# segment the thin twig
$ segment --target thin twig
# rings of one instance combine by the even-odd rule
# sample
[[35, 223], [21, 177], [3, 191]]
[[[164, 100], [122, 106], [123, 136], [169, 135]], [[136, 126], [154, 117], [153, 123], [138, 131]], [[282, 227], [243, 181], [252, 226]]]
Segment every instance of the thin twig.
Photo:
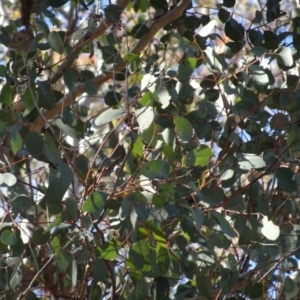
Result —
[[[173, 9], [164, 15], [159, 19], [153, 23], [148, 32], [144, 37], [140, 39], [132, 49], [129, 53], [137, 54], [141, 53], [143, 49], [151, 43], [151, 41], [158, 31], [168, 24], [181, 16], [184, 12], [187, 7], [190, 3], [190, 0], [181, 0], [179, 4]], [[77, 86], [60, 100], [55, 106], [54, 108], [46, 112], [43, 117], [39, 116], [32, 126], [30, 130], [40, 133], [45, 124], [44, 119], [50, 120], [61, 112], [65, 108], [71, 105], [74, 99], [82, 94], [86, 91], [86, 84], [81, 84]], [[94, 78], [93, 82], [98, 88], [105, 82], [113, 78], [114, 74], [119, 72], [123, 70], [127, 65], [127, 61], [123, 61], [112, 67], [109, 71]], [[93, 34], [88, 40], [90, 42], [95, 38]]]

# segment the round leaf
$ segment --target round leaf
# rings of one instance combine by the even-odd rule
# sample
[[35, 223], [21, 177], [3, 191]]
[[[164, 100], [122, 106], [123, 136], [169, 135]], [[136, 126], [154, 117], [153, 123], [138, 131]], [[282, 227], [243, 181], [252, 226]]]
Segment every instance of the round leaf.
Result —
[[176, 135], [180, 143], [187, 143], [191, 140], [193, 132], [193, 128], [191, 124], [187, 119], [183, 118], [175, 118], [174, 122], [175, 124], [175, 129]]
[[153, 160], [155, 161], [151, 161], [144, 163], [141, 167], [141, 174], [150, 179], [166, 179], [169, 177], [170, 167], [170, 166], [166, 161], [162, 160]]
[[11, 186], [15, 185], [17, 181], [17, 178], [11, 173], [2, 173], [4, 174], [0, 174], [0, 185], [5, 184], [5, 185], [10, 187]]
[[26, 210], [30, 208], [34, 203], [32, 200], [32, 199], [25, 195], [19, 195], [9, 201], [9, 203], [13, 212], [16, 212]]
[[294, 62], [292, 54], [290, 48], [289, 48], [285, 46], [281, 46], [276, 52], [276, 57], [278, 64], [278, 65], [281, 69], [285, 71], [288, 70], [294, 66]]
[[283, 190], [289, 193], [291, 193], [297, 190], [297, 186], [295, 180], [293, 179], [294, 173], [288, 168], [280, 167], [276, 169], [275, 174], [276, 177], [278, 181], [278, 186]]
[[39, 228], [33, 232], [32, 238], [32, 242], [36, 245], [42, 245], [48, 242], [50, 238], [50, 232], [43, 230], [45, 229]]
[[272, 221], [269, 221], [267, 216], [264, 216], [262, 222], [263, 228], [262, 226], [261, 232], [268, 240], [272, 240], [272, 241], [276, 240], [279, 236], [280, 235], [280, 231], [279, 226], [275, 225]]
[[141, 39], [144, 35], [148, 33], [149, 29], [149, 27], [143, 24], [139, 24], [135, 25], [131, 31], [131, 35], [135, 38], [137, 39]]
[[1, 237], [1, 242], [5, 245], [12, 246], [16, 244], [18, 240], [18, 238], [15, 231], [11, 231], [11, 230], [6, 229], [2, 232]]
[[214, 30], [217, 24], [216, 20], [213, 20], [211, 21], [203, 27], [201, 29], [199, 33], [200, 36], [202, 37], [206, 37], [212, 33], [213, 33]]
[[148, 129], [149, 127], [152, 123], [154, 119], [154, 112], [152, 107], [148, 106], [149, 107], [144, 107], [139, 109], [136, 111], [137, 121], [139, 125], [139, 130], [141, 133]]
[[83, 205], [83, 210], [84, 212], [93, 213], [98, 212], [103, 210], [105, 206], [107, 196], [104, 193], [95, 191], [97, 192], [92, 193], [84, 202]]
[[198, 166], [196, 165], [203, 166], [207, 166], [213, 153], [211, 149], [206, 146], [201, 146], [201, 147], [192, 151], [188, 152], [188, 153], [183, 159], [183, 164], [187, 167]]
[[245, 30], [243, 26], [234, 19], [230, 19], [225, 25], [225, 33], [230, 39], [234, 41], [238, 41], [244, 38], [244, 36]]

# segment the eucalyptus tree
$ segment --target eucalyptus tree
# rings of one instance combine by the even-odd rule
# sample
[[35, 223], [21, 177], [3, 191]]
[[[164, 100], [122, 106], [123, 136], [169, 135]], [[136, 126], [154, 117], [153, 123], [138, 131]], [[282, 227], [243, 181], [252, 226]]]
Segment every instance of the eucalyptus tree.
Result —
[[298, 268], [299, 250], [299, 120], [300, 112], [299, 74], [300, 30], [299, 4], [295, 1], [244, 1], [138, 0], [127, 0], [102, 2], [81, 0], [1, 1], [0, 130], [0, 184], [1, 188], [0, 267], [0, 299], [191, 299], [297, 299], [300, 293]]

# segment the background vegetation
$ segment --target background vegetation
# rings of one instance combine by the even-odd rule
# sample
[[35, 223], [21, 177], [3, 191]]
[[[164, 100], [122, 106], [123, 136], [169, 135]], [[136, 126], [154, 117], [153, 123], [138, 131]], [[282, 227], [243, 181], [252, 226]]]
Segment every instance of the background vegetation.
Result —
[[298, 1], [262, 0], [245, 1], [175, 0], [122, 0], [117, 3], [81, 0], [35, 0], [5, 1], [1, 2], [0, 67], [1, 90], [0, 97], [0, 197], [1, 201], [0, 252], [0, 299], [157, 299], [299, 299], [300, 217], [299, 135], [300, 95], [299, 88], [300, 22]]

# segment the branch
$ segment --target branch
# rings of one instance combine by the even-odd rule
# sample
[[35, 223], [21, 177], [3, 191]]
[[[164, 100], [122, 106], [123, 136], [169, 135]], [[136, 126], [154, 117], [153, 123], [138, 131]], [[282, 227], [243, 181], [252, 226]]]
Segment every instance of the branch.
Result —
[[[102, 21], [99, 27], [94, 30], [94, 32], [90, 33], [86, 33], [84, 37], [78, 41], [74, 48], [74, 49], [67, 59], [60, 66], [56, 72], [50, 79], [51, 83], [53, 84], [59, 80], [64, 74], [67, 68], [68, 68], [72, 65], [74, 61], [76, 56], [75, 57], [74, 53], [79, 53], [83, 47], [99, 37], [100, 36], [112, 25], [113, 25], [113, 22], [108, 22]], [[122, 10], [123, 11], [127, 6], [129, 2], [129, 0], [124, 0], [119, 4], [118, 5]]]
[[[149, 29], [148, 33], [136, 43], [134, 47], [128, 52], [130, 53], [139, 54], [146, 47], [147, 47], [159, 30], [165, 26], [181, 16], [191, 1], [192, 0], [181, 0], [178, 5], [155, 22], [152, 25]], [[65, 108], [71, 105], [75, 98], [79, 96], [85, 92], [86, 88], [85, 84], [81, 84], [77, 86], [70, 92], [61, 99], [52, 110], [45, 112], [43, 116], [39, 116], [32, 126], [30, 130], [40, 133], [45, 124], [44, 119], [48, 120], [54, 117], [58, 114]], [[128, 62], [122, 61], [114, 66], [106, 73], [98, 76], [93, 79], [93, 83], [98, 87], [102, 85], [105, 82], [113, 78], [114, 74], [115, 74], [123, 70], [126, 66]], [[87, 39], [89, 42], [95, 38], [96, 34]]]
[[[64, 74], [67, 69], [72, 66], [76, 58], [76, 53], [78, 54], [84, 46], [90, 43], [97, 38], [105, 33], [105, 31], [115, 22], [110, 22], [102, 21], [100, 25], [92, 32], [88, 32], [78, 41], [74, 47], [72, 52], [64, 61], [58, 68], [56, 72], [50, 78], [51, 85], [57, 82]], [[25, 103], [20, 101], [14, 106], [13, 110], [18, 113], [23, 112], [25, 109]], [[130, 1], [131, 0], [123, 0], [118, 6], [123, 10], [125, 9]]]

